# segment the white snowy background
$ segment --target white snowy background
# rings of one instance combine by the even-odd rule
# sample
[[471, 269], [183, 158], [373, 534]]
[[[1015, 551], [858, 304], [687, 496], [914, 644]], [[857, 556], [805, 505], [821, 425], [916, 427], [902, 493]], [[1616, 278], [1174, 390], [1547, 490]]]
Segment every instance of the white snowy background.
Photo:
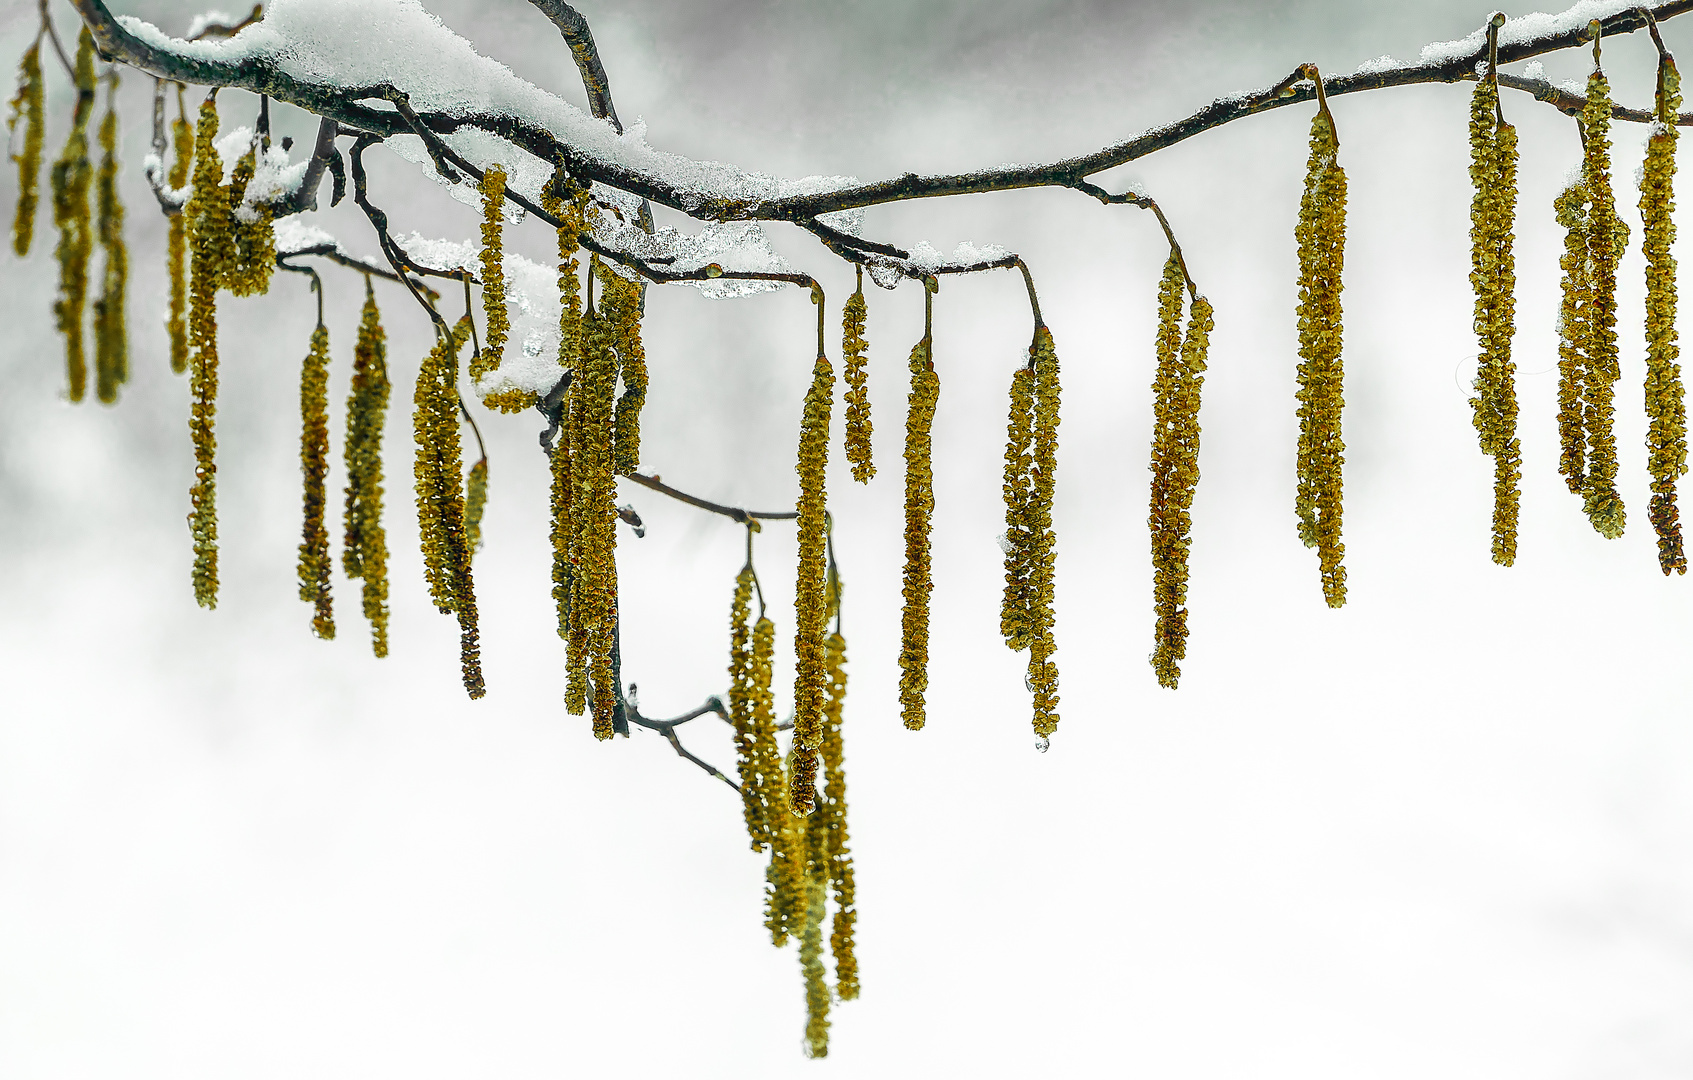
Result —
[[[410, 508], [409, 395], [428, 324], [396, 286], [381, 291], [395, 387], [387, 434], [394, 656], [372, 660], [354, 588], [336, 574], [339, 640], [315, 641], [293, 577], [299, 522], [297, 379], [313, 316], [304, 280], [279, 274], [268, 298], [221, 301], [220, 493], [223, 588], [215, 613], [195, 608], [188, 581], [186, 381], [169, 373], [162, 327], [164, 227], [140, 178], [150, 79], [123, 85], [134, 376], [117, 407], [65, 404], [47, 206], [28, 262], [5, 256], [0, 455], [0, 1069], [6, 1078], [1078, 1076], [1649, 1079], [1693, 1075], [1693, 581], [1661, 577], [1646, 513], [1636, 127], [1617, 134], [1618, 197], [1635, 242], [1623, 265], [1618, 431], [1630, 528], [1618, 542], [1598, 538], [1555, 472], [1556, 185], [1579, 151], [1572, 121], [1519, 93], [1504, 100], [1523, 137], [1517, 353], [1525, 462], [1521, 557], [1508, 571], [1488, 559], [1492, 464], [1477, 451], [1464, 384], [1473, 361], [1468, 274], [1467, 85], [1397, 88], [1335, 102], [1350, 190], [1346, 286], [1348, 606], [1331, 612], [1293, 522], [1294, 223], [1311, 109], [1288, 108], [1209, 133], [1103, 180], [1115, 191], [1138, 179], [1162, 202], [1216, 311], [1194, 527], [1191, 646], [1178, 693], [1155, 685], [1146, 518], [1153, 294], [1165, 247], [1151, 215], [1055, 190], [911, 203], [870, 211], [866, 234], [903, 245], [1005, 244], [1033, 266], [1063, 363], [1058, 628], [1064, 718], [1047, 755], [1034, 751], [1021, 663], [997, 636], [1005, 386], [1030, 330], [1020, 280], [1004, 272], [945, 282], [936, 302], [935, 613], [927, 731], [905, 732], [896, 705], [904, 357], [922, 330], [919, 289], [869, 295], [878, 478], [859, 488], [836, 450], [830, 473], [851, 660], [846, 739], [864, 998], [837, 1008], [828, 1060], [802, 1060], [803, 999], [795, 953], [771, 949], [761, 927], [762, 860], [748, 851], [736, 800], [650, 732], [603, 745], [562, 708], [538, 419], [487, 416], [493, 491], [476, 568], [489, 696], [469, 703], [458, 684], [455, 626], [427, 605]], [[652, 146], [786, 176], [947, 171], [1084, 152], [1313, 62], [1334, 73], [1470, 33], [1490, 12], [1474, 4], [992, 2], [584, 2], [625, 123], [644, 117]], [[679, 287], [650, 295], [644, 464], [687, 491], [762, 509], [788, 506], [814, 310], [798, 289], [720, 302]], [[628, 486], [649, 535], [621, 537], [626, 672], [648, 714], [673, 715], [724, 689], [728, 606], [741, 528]], [[580, 82], [557, 33], [524, 2], [433, 2], [447, 24], [529, 80], [580, 103]], [[373, 192], [401, 232], [472, 238], [477, 218], [409, 164], [372, 150]], [[361, 283], [328, 268], [335, 468]], [[776, 524], [759, 537], [759, 565], [789, 652], [792, 532]], [[852, 275], [803, 232], [775, 227], [776, 247], [828, 288], [833, 327]], [[1648, 103], [1654, 53], [1641, 33], [1606, 47], [1617, 98]], [[17, 57], [35, 31], [34, 3], [10, 0], [0, 17], [0, 57]], [[690, 748], [725, 769], [733, 763], [727, 728], [708, 716], [683, 730]], [[351, 201], [316, 218], [357, 252], [376, 248]], [[198, 8], [153, 0], [115, 5], [180, 34]], [[49, 64], [49, 160], [66, 130], [66, 82]], [[512, 248], [545, 263], [551, 232], [531, 221], [507, 235]], [[275, 125], [308, 145], [316, 122], [279, 105]], [[224, 125], [252, 122], [253, 97], [225, 93]], [[1545, 60], [1554, 81], [1586, 74], [1574, 51]], [[1665, 37], [1693, 57], [1693, 20], [1676, 20]]]

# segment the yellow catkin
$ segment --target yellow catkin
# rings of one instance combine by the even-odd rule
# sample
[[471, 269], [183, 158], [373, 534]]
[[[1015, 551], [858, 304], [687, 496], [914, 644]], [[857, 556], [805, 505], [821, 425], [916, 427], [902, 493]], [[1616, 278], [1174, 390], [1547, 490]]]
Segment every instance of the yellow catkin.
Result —
[[215, 439], [215, 412], [218, 383], [216, 295], [231, 234], [229, 206], [221, 186], [222, 164], [213, 144], [219, 127], [215, 98], [209, 96], [201, 107], [196, 133], [192, 191], [184, 212], [191, 256], [188, 330], [190, 345], [190, 430], [196, 458], [195, 481], [190, 490], [192, 536], [195, 556], [193, 578], [196, 600], [202, 607], [215, 608], [218, 589]]
[[482, 525], [488, 494], [488, 462], [486, 457], [480, 457], [472, 467], [466, 479], [466, 499], [465, 523], [469, 548], [472, 555], [481, 550], [483, 544]]
[[119, 387], [129, 379], [126, 304], [128, 258], [123, 236], [125, 211], [118, 192], [117, 136], [119, 128], [113, 100], [118, 81], [114, 71], [108, 78], [106, 108], [98, 131], [98, 141], [102, 152], [96, 175], [96, 234], [104, 256], [101, 292], [93, 304], [93, 325], [95, 336], [96, 394], [103, 403], [115, 402]]
[[613, 471], [621, 476], [638, 471], [640, 462], [640, 417], [648, 387], [648, 373], [641, 331], [643, 288], [641, 284], [624, 278], [602, 264], [599, 279], [604, 285], [604, 297], [601, 309], [612, 330], [619, 375], [624, 389], [615, 406], [613, 433]]
[[1587, 191], [1579, 181], [1566, 186], [1553, 202], [1557, 223], [1566, 230], [1562, 257], [1561, 304], [1557, 325], [1559, 344], [1558, 426], [1560, 441], [1559, 470], [1571, 492], [1580, 496], [1586, 484], [1586, 444], [1582, 404], [1589, 346], [1588, 322], [1591, 312], [1591, 271], [1587, 251]]
[[843, 307], [843, 343], [842, 348], [844, 376], [847, 387], [844, 397], [846, 408], [844, 418], [846, 458], [852, 467], [854, 481], [866, 484], [875, 474], [871, 441], [873, 428], [867, 388], [867, 307], [862, 288], [862, 272], [860, 268], [859, 286]]
[[327, 400], [329, 341], [327, 327], [316, 326], [302, 368], [300, 407], [302, 423], [301, 460], [304, 481], [302, 541], [299, 547], [298, 572], [300, 599], [314, 605], [313, 632], [323, 640], [335, 637], [331, 594], [329, 538], [326, 523], [326, 483], [329, 459], [328, 405]]
[[[573, 539], [572, 410], [575, 395], [569, 391], [560, 406], [564, 430], [556, 436], [550, 455], [551, 491], [551, 516], [550, 539], [553, 550], [553, 588], [559, 636], [570, 643], [570, 612], [575, 568], [571, 564]], [[582, 303], [576, 255], [579, 249], [582, 203], [581, 199], [564, 200], [549, 187], [543, 194], [542, 206], [561, 223], [555, 231], [558, 255], [557, 278], [561, 304], [558, 363], [562, 372], [576, 374], [581, 364], [580, 330]], [[567, 661], [567, 709], [577, 715], [583, 711], [586, 692], [586, 671], [575, 661], [580, 657]]]
[[746, 705], [750, 738], [746, 753], [752, 770], [753, 785], [748, 791], [748, 797], [756, 801], [761, 827], [756, 839], [760, 845], [774, 849], [780, 831], [791, 816], [784, 812], [786, 793], [782, 756], [777, 742], [773, 685], [774, 671], [775, 628], [773, 622], [761, 615], [753, 625], [750, 646]]
[[807, 1017], [805, 1029], [805, 1052], [811, 1059], [827, 1057], [831, 994], [827, 982], [823, 945], [823, 923], [826, 916], [829, 878], [828, 871], [828, 829], [826, 816], [814, 813], [804, 824], [805, 867], [802, 898], [803, 916], [800, 931], [799, 958], [805, 990]]
[[828, 616], [826, 550], [826, 470], [835, 375], [827, 356], [819, 355], [814, 363], [813, 380], [804, 402], [796, 468], [800, 481], [798, 509], [798, 569], [795, 594], [794, 771], [790, 808], [795, 815], [812, 812], [823, 732], [826, 683], [824, 638]]
[[1152, 479], [1149, 521], [1154, 572], [1155, 648], [1151, 662], [1161, 686], [1177, 688], [1188, 635], [1186, 598], [1188, 583], [1192, 502], [1199, 477], [1198, 462], [1200, 430], [1198, 419], [1209, 335], [1214, 321], [1209, 301], [1199, 297], [1191, 303], [1185, 340], [1172, 322], [1180, 313], [1184, 276], [1174, 254], [1166, 266], [1160, 290], [1160, 330], [1157, 351], [1158, 367], [1153, 386], [1155, 397], [1155, 424], [1151, 462]]
[[909, 361], [911, 375], [904, 455], [906, 466], [905, 501], [905, 535], [906, 559], [903, 574], [903, 595], [900, 696], [903, 723], [908, 730], [921, 730], [926, 720], [924, 693], [927, 687], [929, 604], [932, 587], [929, 537], [934, 501], [930, 435], [941, 385], [932, 363], [932, 339], [927, 335], [913, 348]]
[[1329, 607], [1343, 607], [1346, 598], [1344, 546], [1341, 540], [1344, 449], [1341, 426], [1343, 406], [1342, 325], [1341, 296], [1345, 231], [1346, 177], [1337, 160], [1338, 140], [1326, 106], [1313, 121], [1305, 186], [1296, 233], [1300, 267], [1298, 314], [1299, 339], [1298, 394], [1300, 428], [1296, 509], [1302, 542], [1318, 550], [1323, 592]]
[[27, 255], [32, 243], [34, 225], [39, 199], [39, 177], [43, 154], [44, 136], [44, 82], [40, 59], [39, 36], [22, 57], [19, 67], [17, 94], [10, 100], [11, 112], [8, 121], [9, 142], [14, 140], [17, 123], [24, 122], [24, 132], [19, 151], [10, 155], [18, 170], [18, 194], [13, 226], [13, 250], [20, 257]]
[[92, 180], [87, 127], [95, 103], [94, 42], [87, 28], [82, 29], [75, 64], [75, 81], [78, 94], [70, 133], [50, 175], [55, 225], [59, 232], [56, 254], [60, 269], [58, 295], [54, 303], [56, 327], [64, 336], [69, 400], [79, 402], [85, 397], [87, 373], [83, 326], [92, 238], [90, 191]]
[[1006, 530], [1003, 539], [1005, 582], [1001, 611], [1001, 632], [1009, 648], [1016, 652], [1028, 648], [1033, 630], [1030, 578], [1034, 536], [1028, 517], [1033, 481], [1033, 438], [1035, 375], [1031, 362], [1015, 371], [1011, 381], [1003, 482]]
[[1590, 304], [1586, 325], [1588, 351], [1582, 382], [1582, 421], [1586, 447], [1586, 475], [1582, 490], [1584, 510], [1596, 531], [1608, 539], [1622, 536], [1626, 522], [1625, 508], [1614, 486], [1618, 468], [1614, 422], [1614, 386], [1620, 375], [1616, 327], [1616, 285], [1618, 260], [1627, 243], [1627, 227], [1616, 214], [1610, 174], [1610, 105], [1608, 83], [1602, 72], [1595, 69], [1587, 83], [1587, 103], [1581, 117], [1585, 138], [1583, 184], [1590, 200], [1587, 222], [1586, 252], [1590, 267]]
[[1656, 534], [1661, 572], [1686, 574], [1687, 566], [1677, 504], [1676, 480], [1687, 471], [1686, 415], [1675, 318], [1677, 297], [1676, 263], [1671, 251], [1675, 236], [1673, 183], [1678, 132], [1674, 121], [1680, 107], [1679, 75], [1672, 57], [1661, 55], [1656, 96], [1657, 121], [1652, 128], [1642, 172], [1640, 207], [1643, 220], [1643, 244], [1646, 263], [1646, 358], [1645, 401], [1648, 420], [1647, 448], [1652, 494], [1649, 515]]
[[770, 861], [766, 871], [766, 928], [771, 932], [772, 942], [777, 948], [785, 945], [789, 937], [801, 935], [808, 910], [807, 883], [807, 825], [811, 819], [785, 812], [790, 799], [792, 754], [785, 760], [777, 758], [772, 782], [768, 792], [774, 800], [770, 807], [771, 839]]
[[827, 876], [832, 890], [835, 908], [829, 946], [836, 966], [836, 993], [843, 1001], [859, 997], [859, 979], [854, 940], [856, 916], [854, 876], [847, 819], [846, 788], [843, 763], [842, 724], [847, 687], [845, 638], [837, 631], [825, 641], [829, 699], [826, 709], [822, 753], [825, 780], [822, 814], [827, 840]]
[[456, 614], [459, 623], [462, 680], [470, 697], [481, 698], [485, 692], [480, 663], [479, 631], [462, 490], [460, 483], [462, 465], [458, 418], [457, 357], [471, 330], [468, 316], [442, 337], [421, 366], [414, 398], [414, 440], [418, 446], [414, 465], [420, 538], [431, 596], [440, 612]]
[[248, 150], [237, 162], [225, 191], [230, 213], [232, 243], [224, 263], [220, 284], [238, 298], [266, 293], [275, 267], [274, 233], [271, 206], [246, 202], [247, 189], [256, 171], [256, 147]]
[[1471, 102], [1472, 255], [1471, 281], [1475, 295], [1474, 324], [1480, 350], [1474, 396], [1469, 400], [1482, 452], [1495, 461], [1495, 504], [1493, 518], [1492, 558], [1500, 565], [1511, 566], [1516, 557], [1521, 467], [1520, 441], [1516, 433], [1518, 411], [1511, 348], [1514, 334], [1515, 286], [1513, 235], [1516, 199], [1517, 138], [1515, 128], [1500, 119], [1497, 83], [1491, 78], [1481, 78]]
[[[167, 258], [170, 298], [166, 324], [169, 341], [171, 370], [178, 375], [187, 371], [189, 352], [187, 321], [187, 305], [188, 283], [186, 264], [188, 215], [178, 212], [168, 218]], [[188, 182], [194, 154], [194, 126], [180, 114], [173, 126], [174, 157], [169, 178], [170, 185], [177, 190], [185, 188]]]
[[1033, 420], [1034, 444], [1033, 479], [1027, 516], [1033, 538], [1029, 559], [1029, 590], [1031, 617], [1030, 655], [1026, 677], [1033, 694], [1033, 727], [1043, 751], [1058, 722], [1058, 669], [1052, 658], [1057, 648], [1055, 641], [1055, 596], [1056, 538], [1053, 523], [1060, 400], [1059, 364], [1052, 335], [1044, 324], [1036, 327], [1031, 353], [1035, 379]]
[[[611, 651], [616, 630], [617, 604], [615, 478], [612, 471], [612, 433], [617, 365], [610, 322], [589, 305], [582, 317], [582, 363], [572, 387], [571, 443], [572, 471], [571, 517], [574, 538], [571, 545], [573, 574], [567, 666], [587, 676], [595, 738], [611, 739], [616, 695], [611, 666]], [[567, 677], [567, 707], [587, 704], [573, 694]]]
[[488, 166], [480, 183], [483, 200], [483, 218], [481, 226], [482, 249], [480, 259], [486, 343], [479, 356], [472, 358], [471, 377], [476, 380], [499, 369], [509, 328], [508, 314], [506, 309], [502, 236], [506, 175], [503, 165]]
[[753, 701], [755, 692], [751, 632], [749, 624], [751, 599], [754, 587], [754, 572], [749, 562], [737, 575], [731, 607], [728, 708], [730, 721], [735, 731], [737, 754], [737, 769], [743, 796], [745, 820], [752, 849], [760, 852], [768, 843], [769, 828], [759, 794], [759, 733], [754, 725]]
[[373, 652], [379, 658], [388, 655], [388, 583], [386, 574], [387, 546], [382, 520], [383, 488], [381, 449], [390, 384], [386, 366], [385, 335], [369, 278], [355, 350], [344, 453], [348, 476], [345, 495], [343, 569], [349, 578], [362, 580], [362, 612], [370, 624]]

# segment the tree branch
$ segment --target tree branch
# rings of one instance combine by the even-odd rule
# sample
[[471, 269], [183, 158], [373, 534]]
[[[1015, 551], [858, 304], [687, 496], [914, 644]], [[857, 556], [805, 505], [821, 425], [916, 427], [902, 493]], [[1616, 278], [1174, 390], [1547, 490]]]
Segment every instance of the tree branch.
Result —
[[714, 695], [706, 700], [705, 704], [687, 713], [669, 720], [653, 720], [642, 716], [635, 705], [625, 702], [628, 722], [663, 734], [677, 754], [723, 782], [737, 793], [744, 796], [744, 792], [738, 784], [711, 765], [690, 752], [680, 742], [675, 729], [680, 725], [707, 713], [714, 713], [728, 721], [727, 711], [720, 698]]
[[688, 494], [663, 483], [658, 476], [648, 476], [635, 472], [620, 474], [641, 485], [693, 506], [724, 516], [743, 524], [753, 520], [793, 520], [798, 518], [797, 511], [770, 512], [766, 511], [751, 511], [716, 503]]

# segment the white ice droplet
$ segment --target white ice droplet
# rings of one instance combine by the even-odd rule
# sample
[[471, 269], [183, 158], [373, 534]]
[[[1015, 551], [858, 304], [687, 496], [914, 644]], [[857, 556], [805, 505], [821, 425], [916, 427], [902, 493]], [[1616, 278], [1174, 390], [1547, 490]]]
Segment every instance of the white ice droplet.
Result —
[[1039, 752], [1043, 753], [1047, 752], [1050, 746], [1050, 740], [1046, 737], [1039, 737], [1035, 743], [1035, 747]]

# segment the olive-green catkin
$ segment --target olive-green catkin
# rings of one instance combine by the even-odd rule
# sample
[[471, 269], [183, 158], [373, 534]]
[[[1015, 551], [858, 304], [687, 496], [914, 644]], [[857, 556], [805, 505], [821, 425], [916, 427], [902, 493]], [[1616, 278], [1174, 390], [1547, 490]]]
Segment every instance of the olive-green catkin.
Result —
[[223, 265], [220, 284], [238, 298], [266, 293], [276, 266], [272, 207], [264, 204], [249, 204], [246, 200], [247, 189], [256, 172], [258, 149], [254, 145], [239, 159], [225, 188], [225, 197], [229, 205], [232, 242]]
[[388, 656], [389, 589], [386, 572], [387, 548], [382, 516], [384, 490], [381, 452], [385, 415], [391, 388], [386, 365], [386, 342], [372, 286], [367, 276], [366, 294], [354, 355], [344, 453], [348, 477], [345, 495], [343, 569], [350, 579], [362, 579], [362, 611], [370, 626], [373, 651], [377, 658]]
[[[593, 734], [600, 740], [612, 738], [617, 689], [613, 683], [611, 656], [617, 621], [617, 599], [615, 478], [612, 471], [612, 436], [616, 366], [613, 329], [606, 318], [589, 304], [582, 315], [582, 362], [572, 386], [570, 428], [573, 490], [571, 497], [573, 582], [570, 611], [570, 635], [567, 639], [567, 708], [576, 713], [591, 704]], [[572, 688], [584, 674], [589, 682], [580, 695]]]
[[805, 1052], [811, 1059], [827, 1057], [831, 995], [827, 982], [823, 943], [823, 922], [826, 915], [828, 892], [828, 842], [827, 819], [823, 814], [813, 814], [803, 823], [805, 860], [801, 902], [803, 914], [799, 934], [799, 958], [805, 990], [807, 1017], [805, 1028]]
[[196, 459], [195, 481], [190, 490], [191, 524], [194, 552], [193, 584], [197, 602], [204, 607], [215, 608], [218, 589], [215, 438], [215, 411], [218, 386], [218, 352], [216, 317], [216, 295], [231, 234], [229, 203], [221, 185], [222, 163], [214, 144], [219, 124], [214, 92], [202, 103], [195, 135], [192, 190], [184, 211], [191, 255], [188, 330], [190, 345], [190, 431]]
[[332, 605], [326, 487], [329, 459], [328, 408], [327, 400], [329, 341], [327, 328], [320, 324], [315, 328], [302, 367], [300, 404], [302, 424], [301, 439], [301, 461], [303, 477], [303, 523], [298, 562], [299, 598], [313, 605], [312, 631], [321, 639], [334, 639], [335, 633]]
[[414, 396], [414, 441], [418, 444], [414, 467], [419, 525], [427, 581], [438, 610], [456, 615], [460, 629], [461, 674], [467, 693], [474, 699], [486, 694], [480, 663], [479, 629], [461, 483], [462, 462], [458, 418], [457, 359], [471, 328], [466, 316], [449, 332], [444, 332], [421, 366]]
[[797, 815], [812, 813], [823, 732], [827, 675], [824, 640], [828, 621], [826, 546], [826, 471], [835, 373], [827, 357], [820, 354], [815, 361], [812, 384], [805, 399], [800, 430], [796, 468], [800, 481], [798, 509], [798, 567], [795, 598], [795, 650], [793, 780], [790, 790], [790, 810]]
[[1035, 374], [1031, 361], [1015, 371], [1010, 384], [1007, 444], [1004, 456], [1003, 495], [1006, 513], [1003, 540], [1005, 583], [1001, 609], [1001, 632], [1010, 650], [1020, 651], [1029, 647], [1033, 624], [1030, 573], [1035, 537], [1028, 516], [1033, 484]]
[[[773, 944], [778, 947], [785, 945], [789, 937], [800, 934], [807, 909], [806, 884], [806, 837], [809, 818], [794, 815], [786, 811], [791, 799], [789, 791], [793, 778], [791, 753], [786, 760], [777, 755], [770, 764], [772, 769], [766, 789], [771, 841], [770, 858], [766, 871], [766, 928], [770, 931]], [[760, 642], [760, 631], [768, 627], [768, 620], [761, 620], [754, 628], [755, 666]], [[773, 626], [766, 631], [773, 637]]]
[[1341, 295], [1345, 235], [1346, 177], [1337, 160], [1338, 138], [1325, 101], [1312, 123], [1306, 179], [1296, 231], [1300, 268], [1298, 309], [1299, 353], [1297, 402], [1300, 425], [1296, 507], [1301, 541], [1318, 551], [1323, 593], [1329, 607], [1342, 607], [1346, 598], [1346, 575], [1342, 560], [1342, 478], [1345, 446], [1342, 436], [1343, 388]]
[[1585, 242], [1588, 280], [1584, 362], [1580, 382], [1580, 414], [1585, 447], [1585, 477], [1581, 489], [1584, 510], [1596, 531], [1610, 540], [1622, 536], [1626, 523], [1625, 508], [1615, 486], [1618, 465], [1614, 427], [1614, 386], [1620, 375], [1616, 325], [1617, 264], [1628, 239], [1628, 227], [1617, 217], [1610, 175], [1610, 104], [1608, 80], [1596, 65], [1587, 82], [1587, 102], [1580, 119], [1585, 137], [1582, 182], [1588, 201]]
[[757, 803], [760, 825], [755, 846], [772, 847], [790, 815], [785, 812], [786, 791], [782, 758], [777, 741], [773, 684], [774, 677], [775, 628], [772, 621], [760, 615], [752, 627], [748, 657], [746, 693], [747, 724], [749, 735], [746, 752], [754, 784], [746, 791]]
[[1652, 494], [1649, 515], [1656, 534], [1660, 567], [1664, 574], [1687, 572], [1676, 492], [1676, 479], [1687, 471], [1686, 414], [1676, 326], [1676, 262], [1671, 252], [1675, 236], [1673, 183], [1677, 140], [1676, 116], [1680, 107], [1679, 74], [1672, 56], [1660, 54], [1656, 96], [1657, 119], [1652, 127], [1642, 171], [1640, 207], [1643, 220], [1643, 244], [1646, 263], [1646, 359], [1645, 402], [1648, 421], [1647, 448]]
[[1198, 415], [1213, 316], [1209, 302], [1202, 296], [1191, 301], [1185, 338], [1178, 324], [1185, 276], [1174, 253], [1166, 265], [1159, 293], [1160, 325], [1156, 347], [1157, 371], [1153, 384], [1155, 399], [1151, 464], [1152, 478], [1149, 520], [1154, 573], [1155, 647], [1151, 662], [1161, 687], [1177, 688], [1188, 635], [1186, 600], [1189, 576], [1191, 506], [1199, 477], [1198, 462], [1200, 431]]
[[472, 359], [471, 376], [475, 381], [500, 367], [505, 342], [509, 332], [509, 317], [506, 309], [502, 231], [507, 176], [503, 166], [496, 164], [487, 168], [479, 185], [483, 197], [482, 244], [480, 260], [486, 343], [479, 355]]
[[80, 402], [85, 397], [87, 372], [83, 325], [88, 283], [88, 267], [92, 243], [90, 192], [92, 180], [87, 128], [96, 100], [93, 38], [85, 27], [80, 34], [74, 69], [77, 97], [70, 134], [50, 173], [55, 226], [59, 231], [56, 255], [60, 268], [58, 294], [53, 306], [58, 331], [64, 335], [69, 401]]
[[738, 775], [743, 797], [745, 820], [752, 849], [760, 852], [768, 842], [768, 827], [759, 793], [759, 732], [755, 729], [753, 712], [754, 680], [750, 619], [750, 604], [754, 586], [754, 572], [749, 562], [737, 575], [731, 606], [730, 629], [728, 713], [735, 735]]
[[19, 152], [10, 155], [18, 170], [18, 201], [16, 205], [12, 233], [12, 248], [19, 257], [27, 255], [32, 243], [34, 225], [39, 199], [39, 179], [44, 143], [44, 82], [40, 59], [40, 39], [39, 35], [20, 60], [17, 93], [10, 101], [11, 113], [8, 120], [8, 133], [11, 138], [20, 120], [24, 123], [24, 133]]
[[465, 521], [469, 550], [473, 557], [483, 546], [482, 525], [488, 497], [488, 459], [483, 455], [471, 468], [466, 478], [465, 511]]
[[1514, 333], [1515, 289], [1513, 234], [1516, 201], [1517, 133], [1500, 115], [1497, 83], [1491, 72], [1479, 80], [1471, 104], [1472, 254], [1471, 281], [1475, 295], [1474, 326], [1480, 348], [1474, 394], [1469, 401], [1482, 452], [1495, 460], [1495, 501], [1493, 517], [1492, 559], [1501, 566], [1513, 565], [1517, 549], [1517, 531], [1520, 500], [1521, 452], [1517, 429], [1518, 409], [1511, 352]]
[[618, 476], [639, 471], [640, 461], [640, 417], [648, 387], [648, 373], [641, 335], [643, 288], [640, 283], [623, 278], [609, 267], [601, 263], [599, 280], [603, 283], [603, 300], [601, 310], [611, 329], [619, 376], [624, 388], [615, 405], [613, 428], [612, 469]]
[[905, 537], [906, 557], [903, 574], [902, 640], [899, 661], [901, 672], [899, 696], [905, 728], [920, 731], [926, 720], [924, 693], [927, 687], [929, 608], [932, 586], [930, 532], [934, 504], [931, 431], [941, 384], [932, 364], [932, 338], [926, 334], [913, 349], [908, 362], [911, 374], [904, 454], [906, 466], [905, 489]]
[[1052, 657], [1056, 651], [1055, 630], [1056, 538], [1053, 522], [1056, 474], [1057, 432], [1060, 421], [1060, 373], [1055, 344], [1048, 328], [1043, 324], [1037, 325], [1031, 349], [1031, 362], [1035, 378], [1033, 418], [1033, 479], [1026, 515], [1033, 539], [1029, 555], [1029, 596], [1031, 619], [1027, 680], [1033, 694], [1033, 727], [1038, 739], [1036, 747], [1044, 751], [1058, 723], [1058, 669]]
[[[558, 405], [561, 431], [556, 432], [550, 453], [550, 541], [553, 551], [553, 590], [558, 635], [568, 643], [572, 640], [570, 615], [575, 576], [572, 547], [575, 539], [573, 511], [574, 478], [572, 468], [574, 389], [571, 385]], [[572, 377], [580, 371], [582, 298], [576, 256], [582, 224], [582, 198], [563, 199], [551, 183], [542, 194], [542, 206], [560, 222], [555, 234], [558, 254], [557, 283], [560, 294], [560, 341], [558, 360], [561, 371]], [[567, 657], [567, 710], [580, 715], [586, 695], [586, 672], [575, 654]]]
[[[186, 258], [188, 239], [188, 214], [181, 212], [168, 217], [167, 254], [167, 271], [169, 278], [169, 305], [166, 325], [169, 342], [171, 370], [180, 375], [187, 371], [189, 352], [187, 317], [188, 280]], [[194, 155], [194, 128], [184, 115], [179, 115], [173, 124], [173, 160], [169, 177], [170, 186], [179, 191], [187, 186]]]
[[117, 136], [118, 124], [114, 101], [118, 78], [114, 69], [107, 77], [106, 108], [98, 131], [98, 141], [102, 152], [96, 175], [96, 233], [104, 258], [101, 291], [93, 303], [93, 325], [95, 340], [96, 393], [101, 402], [116, 402], [118, 388], [129, 379], [126, 303], [128, 258], [123, 236], [125, 211], [118, 192]]
[[854, 481], [866, 484], [875, 474], [871, 441], [873, 428], [867, 388], [867, 307], [862, 288], [862, 266], [858, 270], [858, 288], [843, 307], [843, 364], [845, 383], [844, 447], [847, 459], [852, 467]]
[[822, 753], [825, 783], [820, 810], [827, 840], [827, 872], [835, 907], [830, 938], [830, 951], [836, 963], [836, 995], [844, 1001], [859, 997], [859, 980], [854, 939], [856, 916], [854, 875], [848, 828], [842, 726], [847, 687], [845, 638], [837, 631], [825, 641], [829, 696], [826, 708]]
[[1559, 470], [1572, 494], [1581, 495], [1586, 485], [1587, 449], [1582, 406], [1589, 348], [1588, 322], [1592, 309], [1591, 268], [1587, 250], [1588, 194], [1579, 178], [1565, 187], [1553, 202], [1557, 223], [1565, 229], [1564, 250], [1559, 260], [1562, 271], [1560, 311], [1557, 322], [1559, 341], [1558, 427], [1560, 442]]

